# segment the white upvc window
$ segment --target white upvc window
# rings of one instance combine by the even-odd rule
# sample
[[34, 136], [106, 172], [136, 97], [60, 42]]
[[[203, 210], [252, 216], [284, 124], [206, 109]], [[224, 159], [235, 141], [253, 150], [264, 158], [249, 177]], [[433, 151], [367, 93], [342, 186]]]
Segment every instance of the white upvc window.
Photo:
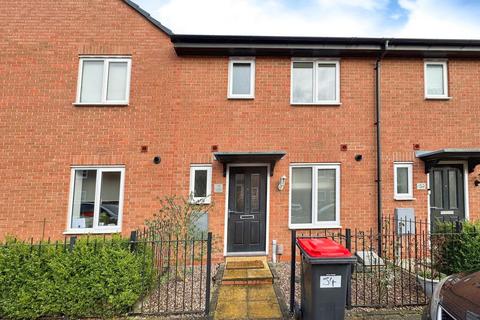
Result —
[[413, 164], [405, 162], [395, 162], [394, 165], [394, 200], [413, 200]]
[[291, 104], [306, 105], [340, 105], [340, 73], [339, 60], [321, 59], [293, 59], [291, 66]]
[[447, 61], [443, 60], [444, 61], [425, 61], [424, 66], [425, 90], [425, 99], [448, 99], [448, 76]]
[[129, 102], [131, 63], [131, 58], [127, 57], [92, 57], [80, 57], [77, 91], [76, 105], [127, 105]]
[[289, 228], [294, 229], [323, 228], [340, 228], [340, 164], [295, 164], [290, 166], [289, 223]]
[[68, 224], [66, 233], [80, 234], [83, 233], [112, 233], [121, 231], [123, 207], [124, 181], [125, 171], [124, 167], [111, 166], [109, 167], [90, 167], [80, 166], [71, 168], [70, 196], [68, 216]]
[[189, 196], [190, 202], [200, 204], [207, 204], [211, 203], [211, 195], [212, 173], [212, 169], [211, 165], [199, 164], [191, 165], [190, 172], [190, 194]]
[[254, 99], [255, 83], [255, 60], [252, 58], [232, 58], [229, 60], [228, 77], [228, 99]]

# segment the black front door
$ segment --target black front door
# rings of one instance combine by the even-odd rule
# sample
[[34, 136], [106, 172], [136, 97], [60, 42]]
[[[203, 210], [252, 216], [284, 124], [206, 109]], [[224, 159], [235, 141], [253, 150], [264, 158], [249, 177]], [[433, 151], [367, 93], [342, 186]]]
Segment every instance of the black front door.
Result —
[[267, 192], [266, 188], [267, 171], [267, 167], [231, 167], [229, 177], [228, 219], [227, 248], [227, 252], [252, 252], [265, 251], [266, 247], [266, 206], [267, 202], [266, 198]]
[[464, 181], [463, 166], [452, 164], [450, 165], [440, 165], [433, 167], [430, 171], [430, 214], [432, 229], [433, 231], [437, 222], [443, 222], [464, 220], [465, 216], [464, 187]]

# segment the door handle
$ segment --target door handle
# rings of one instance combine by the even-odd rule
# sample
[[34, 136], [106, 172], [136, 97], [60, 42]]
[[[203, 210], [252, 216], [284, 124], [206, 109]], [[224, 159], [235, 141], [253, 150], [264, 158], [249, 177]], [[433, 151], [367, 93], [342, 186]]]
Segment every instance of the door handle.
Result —
[[228, 210], [229, 214], [235, 213], [238, 214], [242, 214], [245, 212], [240, 212], [232, 210]]

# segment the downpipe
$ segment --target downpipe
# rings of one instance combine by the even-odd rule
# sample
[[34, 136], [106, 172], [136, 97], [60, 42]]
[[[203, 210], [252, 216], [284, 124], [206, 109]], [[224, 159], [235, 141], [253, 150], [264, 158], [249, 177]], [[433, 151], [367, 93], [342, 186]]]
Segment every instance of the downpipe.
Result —
[[379, 257], [382, 257], [382, 240], [383, 225], [382, 202], [382, 160], [381, 137], [381, 66], [381, 62], [387, 52], [388, 48], [389, 40], [386, 40], [382, 51], [375, 61], [375, 114], [376, 138], [376, 164], [377, 162], [376, 171], [377, 199], [377, 219], [378, 247], [377, 249]]

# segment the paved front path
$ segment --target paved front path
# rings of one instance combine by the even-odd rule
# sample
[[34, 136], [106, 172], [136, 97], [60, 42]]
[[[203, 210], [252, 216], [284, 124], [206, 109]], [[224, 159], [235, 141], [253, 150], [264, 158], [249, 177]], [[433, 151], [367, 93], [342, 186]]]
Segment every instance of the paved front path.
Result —
[[220, 287], [218, 301], [214, 319], [218, 320], [225, 319], [282, 319], [282, 315], [280, 309], [272, 284], [256, 284], [254, 285], [225, 285]]
[[[220, 285], [218, 298], [214, 315], [214, 320], [245, 319], [282, 319], [282, 314], [273, 286], [273, 277], [265, 258], [260, 258], [262, 262], [259, 267], [251, 268], [241, 268], [229, 269], [228, 266], [229, 261], [249, 260], [253, 258], [236, 258], [227, 260], [227, 266]], [[259, 257], [254, 258], [258, 263]]]

